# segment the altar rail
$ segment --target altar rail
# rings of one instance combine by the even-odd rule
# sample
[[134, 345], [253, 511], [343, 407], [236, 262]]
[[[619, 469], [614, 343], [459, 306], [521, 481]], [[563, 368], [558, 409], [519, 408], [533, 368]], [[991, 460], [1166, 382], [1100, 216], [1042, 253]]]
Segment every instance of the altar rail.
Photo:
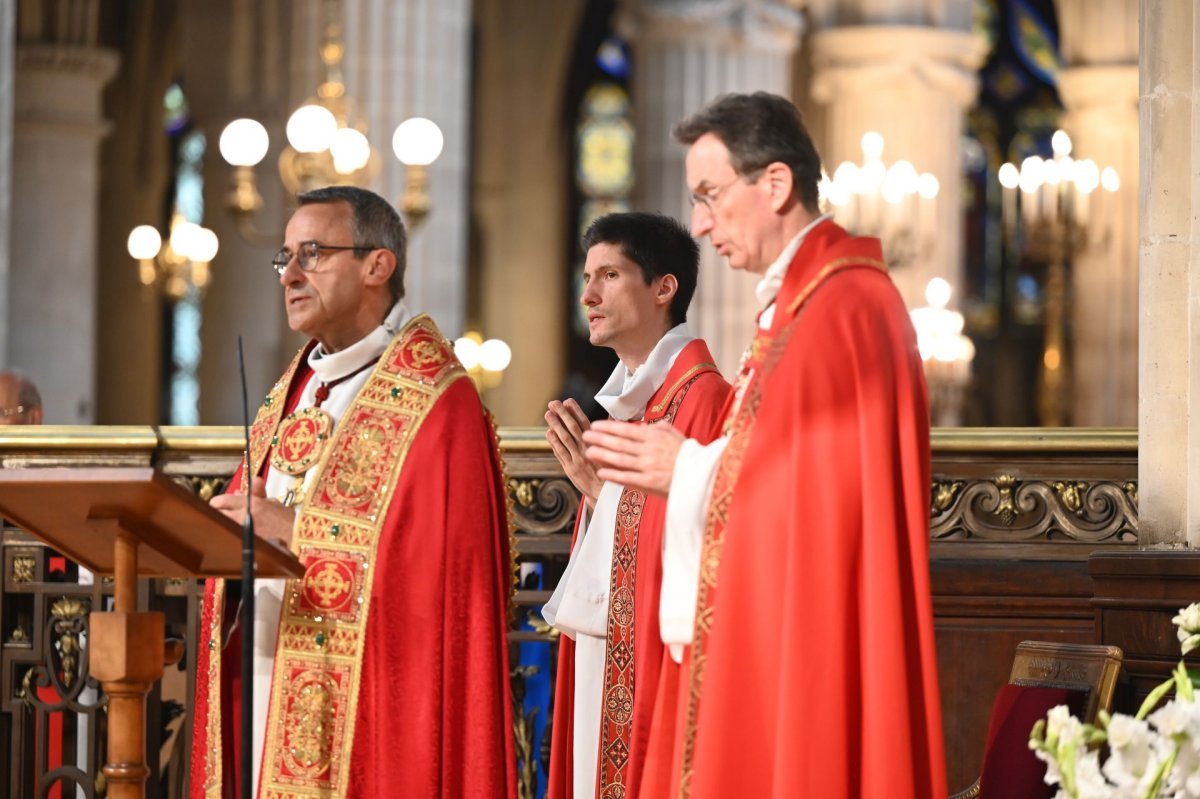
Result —
[[[1086, 560], [1092, 551], [1131, 551], [1137, 544], [1137, 439], [1131, 430], [958, 429], [934, 431], [931, 541], [933, 586], [951, 788], [963, 787], [976, 770], [992, 694], [1005, 679], [1016, 643], [1023, 638], [1069, 641], [1096, 640]], [[0, 785], [9, 797], [46, 796], [55, 784], [89, 797], [104, 794], [97, 763], [103, 763], [103, 701], [87, 671], [86, 612], [105, 603], [105, 586], [77, 585], [77, 572], [26, 534], [6, 528], [2, 541], [3, 593], [0, 606], [0, 751], [16, 752]], [[521, 797], [540, 797], [548, 746], [556, 639], [537, 614], [565, 567], [579, 497], [556, 463], [540, 428], [501, 429], [510, 496], [516, 517], [520, 575], [510, 635]], [[0, 427], [0, 468], [154, 466], [206, 498], [221, 490], [241, 457], [241, 430], [231, 427], [43, 427]], [[174, 675], [176, 683], [152, 697], [148, 736], [151, 797], [175, 797], [187, 768], [187, 725], [173, 719], [172, 691], [190, 706], [190, 685]], [[192, 581], [144, 581], [139, 602], [167, 612], [169, 631], [194, 642], [198, 593]], [[178, 729], [160, 755], [165, 729]], [[190, 671], [195, 649], [189, 645], [186, 661]]]

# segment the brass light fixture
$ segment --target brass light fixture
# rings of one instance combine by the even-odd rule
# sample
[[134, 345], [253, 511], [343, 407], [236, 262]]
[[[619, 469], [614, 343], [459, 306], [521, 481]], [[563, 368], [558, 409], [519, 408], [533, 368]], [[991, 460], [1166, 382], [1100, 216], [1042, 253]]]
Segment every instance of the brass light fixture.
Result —
[[1102, 169], [1091, 159], [1072, 159], [1072, 143], [1066, 131], [1057, 130], [1052, 137], [1053, 156], [1047, 160], [1035, 155], [1026, 158], [1019, 167], [1007, 162], [999, 168], [998, 177], [1003, 193], [1002, 213], [1006, 235], [1012, 247], [1034, 259], [1047, 263], [1044, 309], [1045, 336], [1038, 385], [1037, 409], [1042, 425], [1055, 427], [1067, 425], [1070, 404], [1069, 349], [1067, 338], [1067, 301], [1070, 277], [1069, 268], [1074, 255], [1095, 247], [1104, 248], [1109, 232], [1097, 211], [1105, 196], [1120, 190], [1120, 176], [1111, 166]]
[[[366, 186], [378, 175], [381, 159], [369, 140], [366, 124], [357, 114], [353, 99], [346, 94], [342, 66], [345, 53], [341, 0], [325, 0], [320, 57], [323, 76], [315, 94], [304, 101], [290, 116], [286, 126], [287, 144], [281, 153], [278, 166], [282, 183], [291, 195], [335, 184]], [[226, 203], [245, 233], [263, 202], [256, 185], [255, 168], [266, 156], [271, 141], [265, 127], [256, 120], [241, 117], [228, 124], [221, 134], [219, 146], [223, 158], [234, 168], [232, 187]], [[407, 165], [406, 188], [399, 205], [411, 225], [417, 225], [429, 211], [426, 167], [439, 157], [442, 147], [442, 135], [435, 122], [415, 117], [402, 123], [393, 134], [392, 145], [397, 158]]]
[[139, 264], [139, 281], [147, 288], [158, 286], [168, 298], [174, 301], [181, 299], [193, 288], [202, 295], [210, 280], [210, 263], [217, 253], [219, 243], [216, 234], [211, 230], [186, 220], [177, 211], [173, 216], [165, 247], [161, 234], [151, 225], [140, 225], [132, 230], [127, 241], [127, 251]]

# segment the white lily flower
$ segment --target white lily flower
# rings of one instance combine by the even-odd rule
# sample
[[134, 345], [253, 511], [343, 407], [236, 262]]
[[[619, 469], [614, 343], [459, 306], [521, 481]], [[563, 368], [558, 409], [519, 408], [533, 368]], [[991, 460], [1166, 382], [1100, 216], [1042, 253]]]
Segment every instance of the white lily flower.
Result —
[[1176, 698], [1168, 702], [1149, 716], [1148, 720], [1161, 735], [1173, 738], [1187, 733], [1192, 723], [1195, 710], [1195, 703], [1183, 702]]
[[1200, 645], [1200, 603], [1193, 603], [1179, 612], [1171, 621], [1178, 627], [1177, 634], [1183, 653], [1186, 654]]
[[1090, 751], [1079, 758], [1076, 763], [1075, 778], [1078, 795], [1078, 799], [1113, 799], [1113, 789], [1102, 774], [1097, 751]]

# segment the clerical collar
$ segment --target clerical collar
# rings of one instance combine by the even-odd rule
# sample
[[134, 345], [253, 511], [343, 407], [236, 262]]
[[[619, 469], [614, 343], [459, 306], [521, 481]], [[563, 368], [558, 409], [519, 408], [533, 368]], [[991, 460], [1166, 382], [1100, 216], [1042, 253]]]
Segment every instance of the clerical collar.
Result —
[[686, 324], [682, 323], [668, 330], [655, 346], [645, 362], [631, 374], [623, 363], [619, 362], [609, 379], [594, 398], [613, 418], [624, 421], [639, 420], [644, 416], [647, 404], [665, 380], [678, 355], [687, 344], [694, 340]]
[[308, 358], [308, 364], [313, 370], [318, 380], [324, 383], [331, 383], [362, 369], [364, 365], [380, 357], [398, 331], [411, 319], [412, 315], [402, 301], [398, 301], [392, 308], [381, 324], [357, 342], [335, 353], [326, 353], [320, 344], [313, 348]]
[[763, 277], [756, 286], [755, 293], [761, 307], [765, 309], [773, 303], [782, 285], [790, 263], [809, 232], [822, 222], [831, 218], [831, 214], [821, 214], [801, 230], [789, 243], [780, 255], [767, 269]]

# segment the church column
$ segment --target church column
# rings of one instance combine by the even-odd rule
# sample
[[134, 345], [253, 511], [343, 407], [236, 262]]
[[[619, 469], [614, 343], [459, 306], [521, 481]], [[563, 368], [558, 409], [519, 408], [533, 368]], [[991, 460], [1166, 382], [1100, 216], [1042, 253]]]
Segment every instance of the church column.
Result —
[[1200, 545], [1200, 336], [1200, 221], [1195, 213], [1200, 204], [1199, 156], [1195, 131], [1200, 128], [1200, 66], [1196, 59], [1196, 47], [1200, 42], [1200, 17], [1191, 4], [1168, 0], [1141, 0], [1139, 66], [1141, 213], [1138, 225], [1140, 254], [1138, 347], [1139, 351], [1139, 516], [1141, 545]]
[[87, 0], [71, 4], [20, 3], [15, 61], [13, 162], [12, 179], [12, 229], [20, 232], [12, 241], [5, 325], [7, 329], [6, 365], [24, 370], [41, 388], [47, 422], [71, 424], [90, 423], [94, 417], [96, 392], [98, 148], [108, 129], [102, 106], [102, 89], [115, 73], [120, 59], [115, 53], [96, 46], [99, 0]]
[[[471, 37], [472, 13], [470, 0], [406, 0], [397, 3], [380, 0], [344, 0], [346, 90], [356, 101], [358, 113], [366, 118], [370, 138], [384, 165], [372, 188], [397, 206], [403, 193], [406, 167], [397, 160], [391, 148], [392, 133], [404, 119], [417, 116], [430, 118], [441, 128], [445, 144], [439, 159], [427, 169], [432, 212], [419, 226], [410, 230], [406, 302], [413, 312], [428, 312], [451, 339], [463, 333], [466, 312], [470, 129]], [[315, 92], [316, 80], [300, 89]], [[315, 69], [317, 61], [314, 49], [309, 57]]]
[[562, 106], [574, 45], [585, 4], [582, 0], [508, 0], [502, 3], [477, 3], [477, 90], [474, 95], [477, 132], [473, 139], [473, 172], [471, 178], [473, 249], [484, 335], [505, 339], [513, 350], [513, 360], [500, 386], [487, 392], [485, 399], [501, 425], [542, 425], [546, 402], [562, 393], [568, 305], [565, 301], [569, 170], [568, 137], [562, 122]]
[[[722, 93], [763, 91], [792, 96], [792, 63], [803, 28], [802, 16], [787, 3], [758, 0], [734, 0], [720, 3], [667, 0], [642, 0], [628, 4], [623, 22], [634, 51], [634, 94], [637, 124], [637, 205], [639, 209], [659, 211], [688, 223], [690, 216], [684, 172], [685, 149], [671, 139], [671, 127]], [[760, 306], [754, 296], [755, 276], [732, 271], [708, 244], [702, 245], [698, 288], [688, 316], [692, 332], [707, 339], [719, 367], [727, 376], [735, 373], [741, 353], [753, 334], [753, 320]]]
[[1138, 5], [1136, 0], [1059, 0], [1058, 7], [1064, 69], [1059, 73], [1058, 91], [1066, 110], [1061, 126], [1071, 135], [1076, 155], [1116, 169], [1122, 182], [1119, 193], [1096, 206], [1091, 225], [1104, 236], [1099, 244], [1076, 256], [1072, 265], [1073, 395], [1073, 424], [1081, 426], [1134, 426], [1137, 419], [1137, 323], [1138, 272], [1137, 253], [1139, 180], [1138, 157]]
[[815, 30], [810, 43], [813, 66], [812, 99], [825, 107], [826, 128], [821, 154], [830, 173], [842, 161], [862, 162], [861, 139], [865, 131], [878, 131], [885, 139], [884, 163], [905, 159], [913, 163], [918, 172], [931, 172], [939, 182], [936, 211], [936, 236], [927, 252], [910, 264], [893, 270], [892, 276], [909, 307], [923, 305], [924, 288], [931, 278], [943, 277], [956, 287], [962, 286], [964, 222], [962, 211], [962, 165], [960, 149], [964, 112], [975, 99], [978, 83], [976, 72], [986, 56], [986, 42], [966, 30], [960, 15], [931, 20], [918, 15], [882, 19], [864, 9], [861, 24], [841, 25], [838, 14], [827, 14], [828, 27]]
[[[12, 103], [14, 79], [14, 57], [16, 42], [15, 29], [15, 6], [10, 3], [0, 4], [0, 308], [6, 308], [11, 265], [10, 254], [10, 221], [12, 209], [12, 194], [11, 190], [13, 162], [12, 155], [13, 134]], [[0, 323], [0, 353], [7, 353], [7, 326]]]

